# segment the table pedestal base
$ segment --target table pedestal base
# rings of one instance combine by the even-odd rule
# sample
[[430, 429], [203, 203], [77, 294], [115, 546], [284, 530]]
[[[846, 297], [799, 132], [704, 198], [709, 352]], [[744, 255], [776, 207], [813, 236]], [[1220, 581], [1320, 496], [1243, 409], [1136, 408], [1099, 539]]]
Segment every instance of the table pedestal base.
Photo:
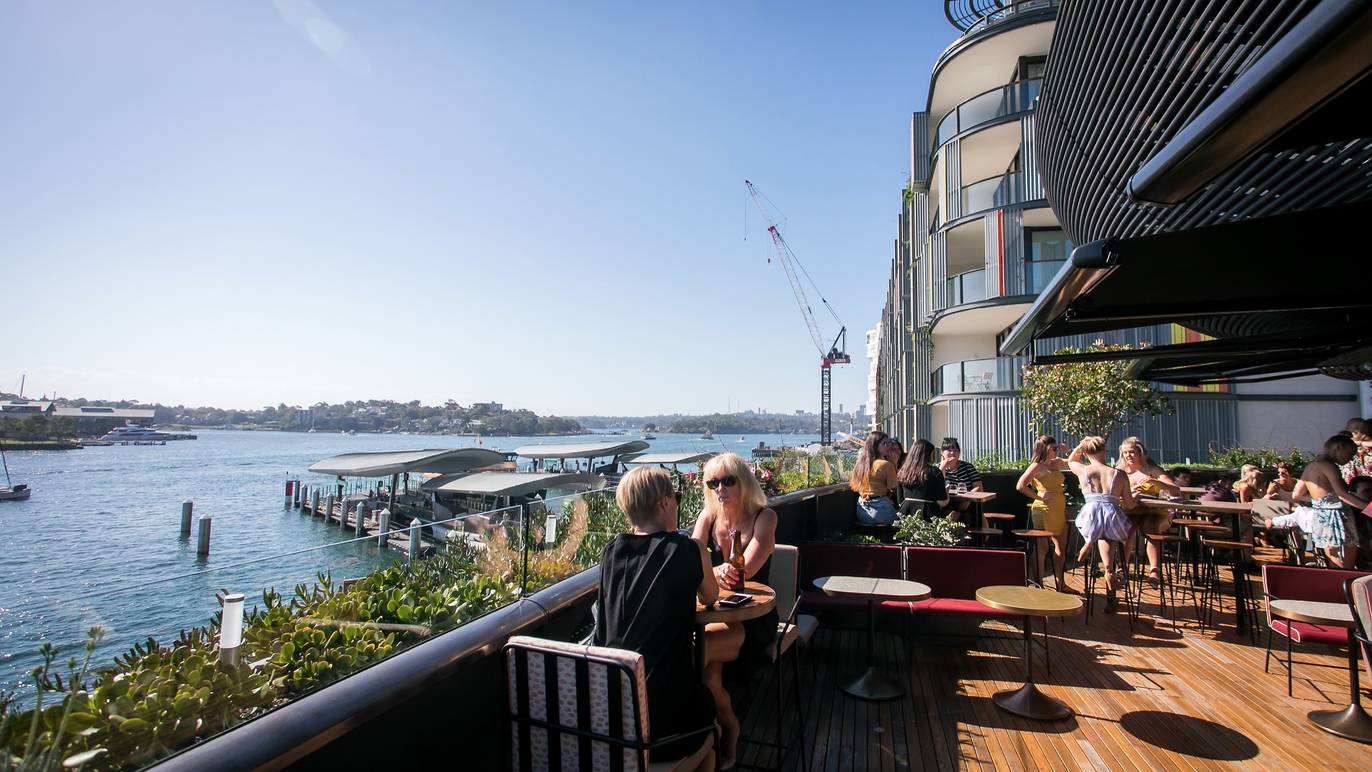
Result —
[[1313, 711], [1308, 714], [1308, 719], [1318, 727], [1338, 736], [1364, 743], [1372, 743], [1372, 717], [1357, 704], [1350, 704], [1345, 709]]
[[868, 700], [892, 700], [903, 696], [905, 692], [901, 686], [883, 674], [874, 667], [868, 667], [865, 671], [840, 687], [844, 692], [856, 698]]
[[1034, 683], [1030, 682], [1018, 689], [999, 692], [993, 696], [993, 700], [998, 707], [1011, 713], [1022, 717], [1039, 720], [1060, 720], [1074, 715], [1074, 711], [1063, 703], [1039, 691]]

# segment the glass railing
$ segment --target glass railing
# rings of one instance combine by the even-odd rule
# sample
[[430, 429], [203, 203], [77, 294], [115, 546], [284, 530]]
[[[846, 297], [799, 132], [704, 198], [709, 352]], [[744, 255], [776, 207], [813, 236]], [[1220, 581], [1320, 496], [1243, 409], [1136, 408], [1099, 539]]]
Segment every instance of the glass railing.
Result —
[[961, 191], [962, 215], [966, 216], [974, 213], [1020, 203], [1024, 200], [1024, 182], [1022, 173], [1016, 171], [977, 181], [963, 187]]
[[1029, 357], [1003, 357], [947, 363], [932, 373], [932, 395], [937, 396], [945, 394], [1019, 391], [1022, 387], [1022, 370], [1029, 362]]
[[945, 302], [945, 307], [986, 300], [986, 272], [984, 268], [960, 274], [947, 279]]
[[1026, 294], [1039, 294], [1044, 290], [1066, 262], [1065, 260], [1053, 260], [1049, 261], [1025, 261]]
[[951, 111], [940, 121], [936, 134], [935, 150], [960, 133], [1000, 118], [1029, 110], [1041, 89], [1042, 79], [1032, 79], [1013, 83], [992, 89], [972, 97], [959, 105]]

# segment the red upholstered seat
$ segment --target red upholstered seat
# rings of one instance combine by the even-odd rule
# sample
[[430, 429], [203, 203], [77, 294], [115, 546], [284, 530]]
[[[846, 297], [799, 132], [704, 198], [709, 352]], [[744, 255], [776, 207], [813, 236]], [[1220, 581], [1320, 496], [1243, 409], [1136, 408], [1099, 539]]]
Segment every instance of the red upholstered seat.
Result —
[[[1347, 645], [1349, 632], [1345, 629], [1328, 627], [1284, 619], [1273, 614], [1270, 602], [1276, 599], [1312, 601], [1345, 604], [1344, 582], [1352, 578], [1368, 576], [1368, 572], [1268, 564], [1263, 566], [1264, 593], [1268, 601], [1267, 614], [1269, 633], [1265, 672], [1270, 664], [1272, 633], [1288, 637], [1290, 642], [1325, 644], [1339, 646]], [[1288, 656], [1288, 695], [1292, 693], [1292, 664]]]
[[974, 599], [942, 598], [932, 597], [931, 598], [913, 603], [915, 613], [920, 614], [927, 613], [946, 614], [1015, 620], [1021, 620], [1023, 615], [994, 609], [985, 605]]
[[[807, 543], [800, 545], [800, 588], [804, 593], [801, 603], [802, 609], [808, 612], [843, 610], [865, 610], [866, 600], [858, 597], [830, 597], [815, 588], [814, 579], [826, 576], [861, 576], [879, 578], [902, 578], [901, 548], [897, 546], [835, 543]], [[900, 604], [905, 608], [889, 609], [882, 603], [881, 610], [908, 610], [908, 605]]]
[[1327, 627], [1301, 622], [1297, 622], [1279, 618], [1269, 618], [1269, 625], [1274, 632], [1283, 635], [1289, 635], [1295, 643], [1307, 643], [1324, 644], [1340, 646], [1347, 644], [1347, 630], [1343, 628]]
[[1025, 555], [1018, 551], [967, 548], [923, 547], [906, 547], [906, 579], [928, 585], [933, 592], [930, 598], [913, 604], [914, 613], [933, 613], [994, 618], [1020, 619], [1021, 615], [999, 611], [976, 601], [976, 593], [980, 588], [992, 585], [1006, 585], [1023, 586], [1027, 581]]

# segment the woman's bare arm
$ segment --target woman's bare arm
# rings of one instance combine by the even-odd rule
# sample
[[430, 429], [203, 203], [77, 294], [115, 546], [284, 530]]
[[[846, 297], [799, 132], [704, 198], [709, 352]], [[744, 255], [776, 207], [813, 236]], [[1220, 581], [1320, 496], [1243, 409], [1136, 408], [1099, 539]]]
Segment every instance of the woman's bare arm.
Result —
[[777, 523], [776, 513], [771, 508], [765, 508], [760, 511], [755, 519], [752, 538], [748, 546], [745, 550], [745, 571], [747, 577], [752, 577], [765, 565], [770, 558], [775, 548], [775, 531]]
[[712, 569], [710, 558], [705, 546], [697, 541], [697, 545], [702, 563], [703, 577], [697, 592], [699, 600], [706, 606], [711, 606], [716, 602], [719, 596], [719, 585], [716, 577]]
[[1035, 474], [1041, 466], [1038, 462], [1031, 463], [1019, 479], [1016, 486], [1016, 490], [1032, 500], [1036, 500], [1043, 501], [1042, 497], [1031, 487], [1030, 483], [1035, 478]]

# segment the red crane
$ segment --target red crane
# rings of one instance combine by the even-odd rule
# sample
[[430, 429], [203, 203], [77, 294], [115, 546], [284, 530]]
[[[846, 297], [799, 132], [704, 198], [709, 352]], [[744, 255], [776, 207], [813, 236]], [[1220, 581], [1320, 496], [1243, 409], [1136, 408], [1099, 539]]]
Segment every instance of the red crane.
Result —
[[[745, 186], [767, 225], [779, 261], [784, 269], [814, 345], [821, 356], [821, 399], [820, 414], [821, 420], [820, 443], [825, 446], [832, 445], [831, 366], [838, 364], [849, 364], [852, 360], [846, 352], [846, 328], [797, 258], [779, 231], [774, 217], [764, 202], [765, 198], [750, 181], [745, 180]], [[824, 340], [804, 289], [797, 274], [797, 267], [819, 296], [821, 302], [839, 326], [838, 334], [826, 351]]]

